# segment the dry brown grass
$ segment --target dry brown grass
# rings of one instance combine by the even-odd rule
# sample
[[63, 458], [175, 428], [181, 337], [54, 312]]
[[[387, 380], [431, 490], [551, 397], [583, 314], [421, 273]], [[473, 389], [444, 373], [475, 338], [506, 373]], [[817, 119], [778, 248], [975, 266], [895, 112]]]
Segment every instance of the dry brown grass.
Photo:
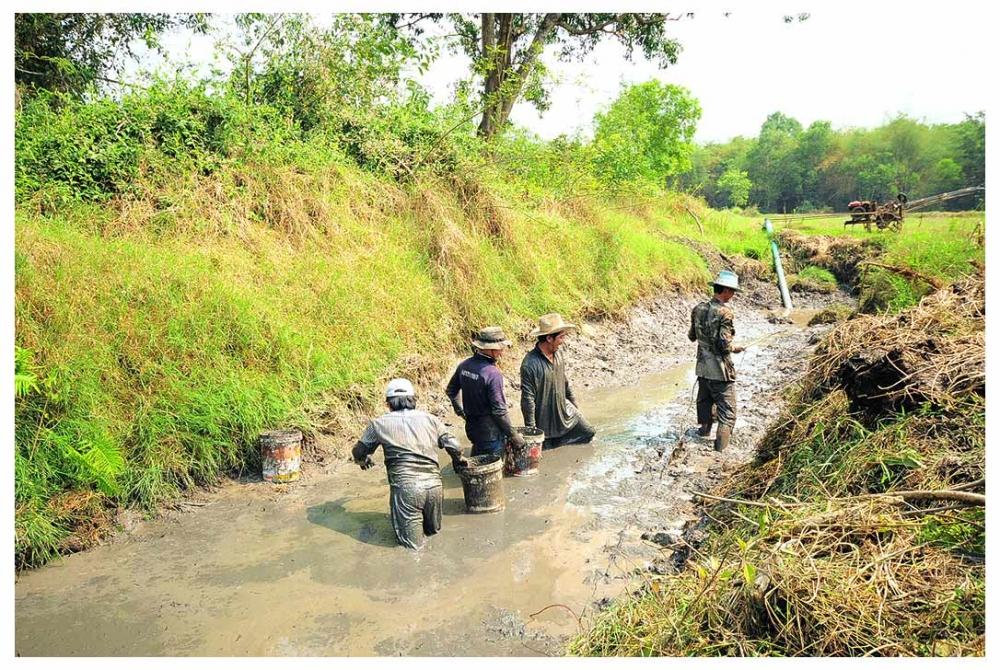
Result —
[[812, 363], [810, 376], [823, 384], [835, 379], [856, 406], [877, 410], [884, 406], [894, 410], [913, 408], [926, 402], [945, 407], [970, 393], [983, 396], [985, 392], [985, 283], [983, 275], [957, 282], [924, 298], [917, 307], [889, 316], [866, 316], [845, 322], [829, 334]]

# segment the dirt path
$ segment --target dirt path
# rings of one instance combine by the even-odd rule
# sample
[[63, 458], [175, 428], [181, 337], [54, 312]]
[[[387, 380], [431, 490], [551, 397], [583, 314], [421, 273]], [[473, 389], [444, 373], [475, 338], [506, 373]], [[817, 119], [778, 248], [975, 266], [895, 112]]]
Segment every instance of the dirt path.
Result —
[[[625, 323], [592, 323], [567, 347], [582, 409], [600, 432], [593, 444], [544, 452], [539, 476], [505, 480], [507, 510], [493, 515], [465, 515], [460, 483], [449, 466], [445, 468], [445, 517], [442, 532], [417, 553], [396, 547], [387, 515], [387, 488], [383, 466], [364, 472], [343, 459], [306, 469], [299, 483], [281, 486], [236, 481], [188, 502], [188, 511], [141, 523], [120, 540], [22, 575], [16, 584], [16, 654], [25, 655], [556, 655], [584, 618], [625, 589], [638, 572], [661, 564], [667, 555], [660, 545], [642, 538], [670, 538], [694, 515], [690, 492], [709, 488], [727, 469], [749, 458], [753, 441], [778, 410], [781, 389], [802, 370], [814, 329], [801, 325], [809, 310], [794, 315], [798, 324], [770, 323], [761, 305], [736, 304], [738, 341], [756, 344], [737, 359], [739, 416], [731, 450], [717, 455], [707, 440], [677, 440], [695, 418], [691, 401], [693, 346], [684, 338], [692, 300], [672, 296], [639, 306]], [[429, 397], [429, 407], [447, 417], [442, 395]], [[504, 363], [508, 374], [517, 368], [520, 351]], [[508, 395], [518, 418], [516, 387]]]

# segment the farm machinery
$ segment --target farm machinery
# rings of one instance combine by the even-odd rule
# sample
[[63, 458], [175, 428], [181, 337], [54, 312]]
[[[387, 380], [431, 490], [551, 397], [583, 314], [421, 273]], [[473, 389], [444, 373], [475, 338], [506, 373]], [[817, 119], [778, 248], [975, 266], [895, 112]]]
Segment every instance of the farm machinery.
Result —
[[873, 225], [880, 230], [887, 228], [896, 231], [902, 230], [905, 212], [913, 211], [985, 190], [983, 187], [976, 186], [947, 192], [909, 201], [906, 195], [902, 193], [898, 194], [896, 199], [881, 204], [876, 201], [862, 200], [851, 201], [848, 206], [851, 219], [844, 222], [844, 226], [862, 224], [870, 232]]

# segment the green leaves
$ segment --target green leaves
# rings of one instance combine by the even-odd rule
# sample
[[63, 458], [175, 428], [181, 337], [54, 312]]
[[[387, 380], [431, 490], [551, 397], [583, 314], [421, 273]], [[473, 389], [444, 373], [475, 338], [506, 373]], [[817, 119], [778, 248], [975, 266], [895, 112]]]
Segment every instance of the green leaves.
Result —
[[25, 396], [38, 388], [38, 379], [34, 372], [33, 353], [29, 350], [15, 345], [15, 398], [21, 398]]
[[80, 468], [84, 477], [92, 481], [100, 491], [109, 496], [117, 496], [121, 491], [117, 481], [118, 476], [123, 471], [125, 464], [123, 456], [113, 444], [107, 439], [94, 441], [84, 438], [76, 447], [69, 444], [65, 444], [66, 453], [73, 459]]
[[726, 195], [731, 207], [743, 207], [747, 204], [752, 184], [746, 171], [739, 170], [735, 167], [729, 167], [717, 181], [717, 185], [720, 191]]
[[594, 117], [596, 126], [594, 144], [597, 156], [595, 162], [600, 178], [612, 184], [644, 180], [662, 186], [667, 178], [678, 175], [690, 169], [690, 158], [693, 151], [693, 138], [701, 110], [699, 103], [685, 88], [652, 80], [625, 89], [607, 111]]
[[205, 14], [125, 13], [16, 13], [15, 18], [15, 40], [14, 59], [16, 83], [29, 91], [60, 91], [78, 98], [103, 78], [120, 70], [126, 58], [134, 56], [132, 42], [140, 39], [149, 48], [159, 48], [159, 34], [172, 27], [183, 25], [202, 33], [208, 28]]

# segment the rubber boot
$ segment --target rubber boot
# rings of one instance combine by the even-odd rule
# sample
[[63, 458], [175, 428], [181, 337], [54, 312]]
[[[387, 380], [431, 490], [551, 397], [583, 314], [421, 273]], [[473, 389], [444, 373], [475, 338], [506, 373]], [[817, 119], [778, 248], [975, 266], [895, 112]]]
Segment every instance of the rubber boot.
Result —
[[711, 432], [712, 427], [712, 423], [711, 422], [700, 425], [698, 431], [698, 435], [702, 437], [707, 437]]
[[717, 427], [714, 448], [717, 451], [721, 451], [728, 447], [733, 427], [721, 424]]

